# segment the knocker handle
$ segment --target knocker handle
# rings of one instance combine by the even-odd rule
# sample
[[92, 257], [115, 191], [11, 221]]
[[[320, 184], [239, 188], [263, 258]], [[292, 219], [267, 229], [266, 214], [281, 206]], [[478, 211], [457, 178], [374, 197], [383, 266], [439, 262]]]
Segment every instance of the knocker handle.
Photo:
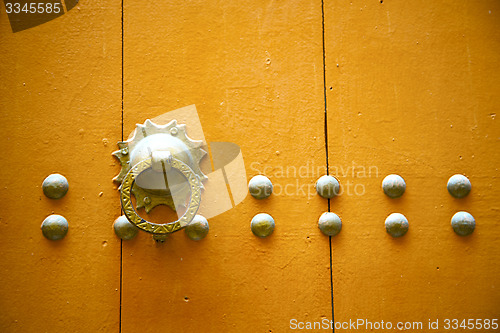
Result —
[[130, 222], [137, 227], [149, 233], [156, 234], [167, 234], [172, 233], [186, 227], [188, 223], [192, 221], [196, 214], [199, 208], [201, 200], [201, 183], [195, 172], [185, 163], [174, 157], [168, 158], [168, 165], [166, 167], [175, 169], [182, 173], [189, 183], [191, 194], [188, 206], [185, 212], [177, 221], [161, 224], [153, 223], [146, 220], [139, 216], [132, 204], [131, 199], [131, 191], [135, 181], [136, 177], [146, 170], [153, 167], [154, 156], [149, 158], [145, 159], [133, 166], [123, 179], [120, 194], [121, 204], [125, 215]]

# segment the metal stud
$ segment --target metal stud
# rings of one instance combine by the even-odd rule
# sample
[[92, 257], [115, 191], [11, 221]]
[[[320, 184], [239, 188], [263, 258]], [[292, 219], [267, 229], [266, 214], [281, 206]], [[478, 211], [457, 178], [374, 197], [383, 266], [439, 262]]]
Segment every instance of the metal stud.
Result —
[[468, 195], [471, 190], [471, 183], [469, 179], [465, 176], [460, 174], [456, 174], [449, 178], [447, 185], [447, 188], [449, 192], [453, 197], [458, 198], [462, 198]]
[[317, 180], [316, 186], [316, 190], [319, 195], [324, 198], [329, 199], [330, 199], [339, 194], [340, 189], [340, 185], [336, 178], [332, 176], [328, 175], [324, 175]]
[[51, 174], [44, 180], [42, 184], [42, 188], [44, 193], [48, 198], [55, 199], [59, 199], [65, 196], [68, 190], [69, 186], [68, 182], [66, 178], [60, 174]]
[[342, 223], [340, 217], [334, 213], [330, 212], [324, 212], [320, 217], [318, 221], [318, 226], [322, 233], [328, 236], [334, 236], [336, 235], [340, 232], [342, 227]]
[[139, 229], [129, 222], [126, 216], [122, 215], [116, 219], [113, 225], [114, 229], [116, 235], [123, 240], [130, 240], [134, 238], [137, 234]]
[[399, 213], [392, 213], [386, 218], [385, 223], [386, 230], [391, 236], [396, 238], [402, 236], [406, 234], [409, 228], [409, 224], [408, 221], [404, 215]]
[[61, 215], [54, 214], [49, 216], [42, 222], [41, 229], [43, 234], [47, 239], [52, 240], [58, 240], [63, 239], [66, 235], [68, 231], [69, 226], [67, 220]]
[[257, 199], [263, 199], [267, 198], [272, 194], [273, 188], [272, 182], [265, 176], [261, 175], [257, 175], [252, 178], [249, 183], [248, 188], [249, 186], [249, 191], [252, 196]]
[[383, 179], [382, 186], [385, 194], [391, 198], [396, 198], [401, 197], [404, 193], [406, 188], [406, 184], [403, 178], [400, 176], [396, 174], [390, 174]]
[[195, 215], [195, 216], [191, 222], [186, 226], [185, 231], [186, 235], [192, 240], [197, 241], [202, 239], [205, 238], [209, 231], [209, 226], [208, 222], [206, 218], [200, 215]]
[[454, 214], [451, 220], [451, 224], [453, 229], [455, 233], [461, 236], [467, 236], [473, 233], [475, 229], [475, 225], [476, 225], [474, 217], [470, 213], [463, 211], [461, 211]]
[[252, 218], [251, 225], [251, 229], [254, 234], [255, 235], [259, 237], [264, 238], [270, 236], [273, 232], [275, 227], [275, 223], [273, 218], [268, 214], [264, 213], [260, 213], [256, 215]]

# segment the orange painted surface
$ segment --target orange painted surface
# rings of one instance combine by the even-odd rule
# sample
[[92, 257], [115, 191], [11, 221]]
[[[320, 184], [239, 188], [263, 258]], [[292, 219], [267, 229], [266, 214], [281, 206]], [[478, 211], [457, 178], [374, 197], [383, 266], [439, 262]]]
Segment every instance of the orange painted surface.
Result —
[[[121, 123], [121, 2], [83, 3], [55, 20], [13, 35], [4, 10], [0, 10], [0, 123], [2, 155], [0, 241], [0, 331], [11, 332], [251, 332], [288, 332], [290, 320], [309, 321], [331, 319], [329, 239], [317, 229], [317, 218], [328, 209], [327, 201], [314, 194], [314, 181], [326, 171], [323, 76], [326, 69], [329, 172], [339, 179], [344, 193], [331, 201], [331, 209], [343, 219], [342, 233], [332, 239], [335, 320], [418, 321], [453, 319], [493, 319], [500, 314], [500, 265], [498, 211], [500, 150], [497, 112], [500, 62], [499, 5], [494, 0], [475, 3], [384, 2], [355, 2], [325, 1], [325, 69], [323, 65], [323, 38], [321, 1], [208, 3], [204, 1], [176, 2], [137, 2], [124, 1], [124, 119]], [[165, 244], [156, 244], [146, 232], [121, 246], [111, 226], [120, 213], [119, 194], [111, 180], [119, 171], [119, 164], [111, 155], [123, 133], [124, 137], [146, 119], [195, 103], [207, 142], [234, 142], [241, 147], [248, 177], [265, 173], [275, 185], [275, 194], [260, 202], [250, 196], [230, 211], [209, 219], [210, 233], [201, 242], [190, 241], [182, 231], [169, 236]], [[51, 213], [65, 215], [71, 227], [65, 239], [54, 243], [43, 238], [39, 224]], [[41, 181], [53, 171], [67, 176], [71, 188], [60, 202], [43, 197]], [[464, 239], [452, 233], [450, 218], [458, 210], [470, 211], [478, 223], [473, 235]], [[272, 215], [277, 223], [274, 235], [260, 240], [250, 232], [251, 217], [263, 211]], [[392, 211], [406, 214], [411, 230], [402, 239], [393, 239], [385, 232], [384, 220]], [[463, 173], [472, 181], [472, 191], [466, 199], [453, 199], [446, 190], [447, 178], [456, 173]], [[402, 175], [408, 187], [403, 197], [392, 201], [382, 193], [381, 181], [390, 172]], [[151, 214], [153, 220], [174, 219], [166, 207], [157, 207]]]
[[[332, 210], [342, 216], [344, 224], [341, 234], [332, 241], [335, 316], [338, 321], [360, 318], [376, 321], [422, 321], [427, 325], [429, 319], [439, 319], [442, 325], [444, 319], [498, 318], [500, 311], [500, 227], [498, 223], [500, 186], [499, 173], [500, 151], [499, 146], [500, 124], [496, 115], [500, 106], [498, 91], [500, 84], [500, 7], [498, 1], [466, 2], [409, 2], [383, 1], [343, 3], [335, 1], [326, 3], [325, 13], [329, 162], [332, 171], [344, 186], [349, 182], [364, 194], [357, 196], [351, 184], [351, 195], [345, 195], [332, 201]], [[468, 211], [476, 218], [476, 231], [470, 237], [462, 238], [453, 233], [450, 223], [452, 215], [459, 210]], [[392, 212], [405, 213], [410, 225], [408, 233], [402, 239], [393, 239], [385, 232], [384, 220]], [[382, 193], [381, 180], [390, 173], [398, 173], [406, 180], [407, 190], [401, 199], [391, 200]], [[453, 199], [446, 190], [447, 179], [455, 173], [465, 174], [472, 182], [472, 191], [466, 199]], [[367, 169], [373, 166], [371, 177]], [[356, 169], [352, 175], [353, 162]]]
[[[23, 32], [12, 33], [2, 3], [0, 13], [0, 136], [2, 172], [0, 178], [0, 199], [2, 210], [0, 217], [0, 332], [117, 332], [119, 327], [120, 245], [111, 227], [112, 221], [121, 213], [112, 181], [117, 164], [110, 155], [121, 135], [120, 4], [94, 2], [92, 6], [85, 4], [54, 20]], [[66, 217], [69, 223], [69, 232], [64, 240], [50, 241], [44, 238], [40, 229], [41, 222], [52, 212]], [[58, 201], [50, 200], [43, 195], [41, 186], [43, 179], [54, 171], [67, 176], [70, 188], [66, 196]]]
[[[233, 209], [209, 220], [210, 230], [208, 237], [198, 243], [188, 240], [183, 231], [173, 234], [163, 245], [156, 245], [149, 234], [140, 233], [136, 239], [123, 243], [123, 297], [122, 332], [151, 332], [168, 331], [191, 332], [283, 332], [288, 330], [290, 318], [318, 319], [331, 317], [329, 257], [329, 240], [317, 229], [317, 219], [327, 208], [327, 201], [314, 194], [308, 199], [300, 190], [314, 185], [317, 175], [310, 172], [301, 178], [279, 173], [281, 169], [310, 165], [325, 166], [324, 116], [321, 25], [321, 7], [319, 2], [296, 1], [287, 5], [262, 1], [246, 2], [209, 3], [205, 1], [148, 3], [125, 1], [124, 63], [125, 83], [124, 118], [125, 136], [133, 130], [135, 124], [177, 108], [196, 103], [207, 141], [228, 141], [240, 144], [249, 178], [263, 171], [283, 193], [260, 202], [250, 196]], [[250, 219], [259, 212], [271, 213], [276, 222], [275, 233], [267, 239], [259, 239], [250, 232]], [[286, 184], [293, 184], [287, 188], [290, 195], [283, 194]]]

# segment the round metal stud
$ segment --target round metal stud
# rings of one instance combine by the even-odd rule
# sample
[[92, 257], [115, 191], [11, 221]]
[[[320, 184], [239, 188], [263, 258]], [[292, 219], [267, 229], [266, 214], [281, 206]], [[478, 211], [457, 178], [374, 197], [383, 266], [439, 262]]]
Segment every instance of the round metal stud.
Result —
[[475, 220], [473, 216], [469, 213], [464, 211], [461, 211], [454, 214], [451, 220], [451, 224], [453, 229], [455, 233], [461, 236], [467, 236], [473, 233], [475, 226]]
[[400, 176], [396, 174], [390, 174], [383, 179], [382, 186], [385, 194], [391, 198], [396, 198], [401, 197], [404, 193], [406, 188], [406, 184], [403, 178]]
[[392, 213], [386, 218], [385, 223], [386, 231], [393, 237], [400, 237], [406, 234], [409, 228], [409, 224], [408, 221], [404, 215], [399, 213]]
[[334, 236], [336, 235], [340, 232], [342, 227], [342, 223], [340, 217], [334, 213], [330, 212], [324, 212], [320, 217], [318, 221], [318, 226], [322, 233], [328, 236]]
[[208, 222], [206, 218], [200, 215], [195, 215], [195, 216], [191, 222], [185, 227], [185, 232], [188, 237], [192, 240], [197, 241], [202, 239], [205, 238], [209, 231], [209, 226]]
[[134, 238], [137, 234], [139, 229], [137, 228], [127, 220], [126, 216], [122, 215], [116, 219], [113, 225], [114, 229], [116, 235], [123, 240], [130, 240]]
[[51, 174], [44, 180], [42, 184], [42, 188], [44, 193], [48, 198], [55, 199], [59, 199], [65, 196], [68, 190], [69, 186], [68, 182], [66, 178], [60, 174]]
[[249, 183], [248, 188], [249, 186], [249, 191], [252, 196], [257, 199], [263, 199], [267, 198], [272, 194], [273, 188], [272, 182], [270, 181], [268, 177], [261, 175], [257, 175], [252, 178]]
[[332, 176], [328, 175], [324, 175], [317, 180], [316, 186], [316, 190], [319, 195], [324, 198], [329, 199], [330, 199], [339, 194], [340, 189], [340, 185], [336, 178]]
[[47, 239], [52, 240], [59, 240], [65, 237], [68, 231], [69, 226], [67, 220], [61, 215], [54, 214], [49, 216], [42, 222], [41, 229], [43, 234]]
[[453, 197], [458, 198], [462, 198], [468, 195], [471, 190], [471, 183], [469, 179], [465, 176], [460, 174], [456, 174], [449, 178], [447, 185], [447, 188], [449, 192]]
[[252, 218], [251, 225], [251, 229], [254, 234], [255, 235], [259, 237], [264, 238], [270, 236], [273, 232], [275, 227], [275, 223], [273, 218], [268, 214], [264, 213], [260, 213], [256, 215]]

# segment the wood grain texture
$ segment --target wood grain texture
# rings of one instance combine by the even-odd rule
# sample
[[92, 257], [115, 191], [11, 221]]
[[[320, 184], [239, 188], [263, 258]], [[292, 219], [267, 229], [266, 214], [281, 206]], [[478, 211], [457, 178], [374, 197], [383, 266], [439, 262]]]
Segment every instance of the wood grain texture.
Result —
[[[0, 116], [1, 176], [0, 199], [2, 210], [0, 217], [0, 332], [117, 332], [119, 328], [120, 282], [120, 241], [113, 233], [112, 222], [121, 213], [112, 181], [117, 164], [110, 155], [121, 136], [120, 41], [120, 3], [98, 1], [79, 5], [70, 12], [45, 24], [17, 33], [12, 33], [4, 9], [0, 11]], [[41, 222], [52, 212], [66, 217], [69, 223], [69, 232], [62, 241], [50, 241], [44, 238], [40, 229]], [[63, 174], [69, 180], [69, 192], [61, 200], [51, 200], [44, 196], [41, 185], [45, 177], [54, 172]]]
[[[351, 183], [351, 195], [346, 194], [332, 202], [333, 210], [343, 218], [344, 225], [341, 234], [333, 240], [333, 261], [335, 317], [337, 321], [364, 318], [374, 321], [423, 321], [426, 325], [429, 319], [497, 318], [500, 311], [500, 227], [498, 223], [500, 186], [499, 171], [500, 154], [499, 143], [500, 126], [496, 117], [500, 103], [498, 97], [500, 58], [499, 2], [493, 1], [471, 2], [441, 2], [351, 1], [327, 1], [325, 5], [325, 27], [328, 121], [329, 163], [333, 174], [337, 175], [344, 188]], [[473, 236], [462, 238], [456, 235], [450, 225], [451, 215], [460, 210], [468, 211], [475, 217], [477, 226]], [[392, 239], [384, 230], [384, 220], [392, 212], [401, 212], [409, 219], [409, 232], [400, 239]], [[466, 199], [455, 199], [448, 194], [446, 187], [448, 178], [456, 173], [465, 174], [472, 181], [472, 191]], [[385, 196], [381, 188], [382, 178], [395, 172], [405, 179], [408, 188], [401, 199], [392, 200]]]

